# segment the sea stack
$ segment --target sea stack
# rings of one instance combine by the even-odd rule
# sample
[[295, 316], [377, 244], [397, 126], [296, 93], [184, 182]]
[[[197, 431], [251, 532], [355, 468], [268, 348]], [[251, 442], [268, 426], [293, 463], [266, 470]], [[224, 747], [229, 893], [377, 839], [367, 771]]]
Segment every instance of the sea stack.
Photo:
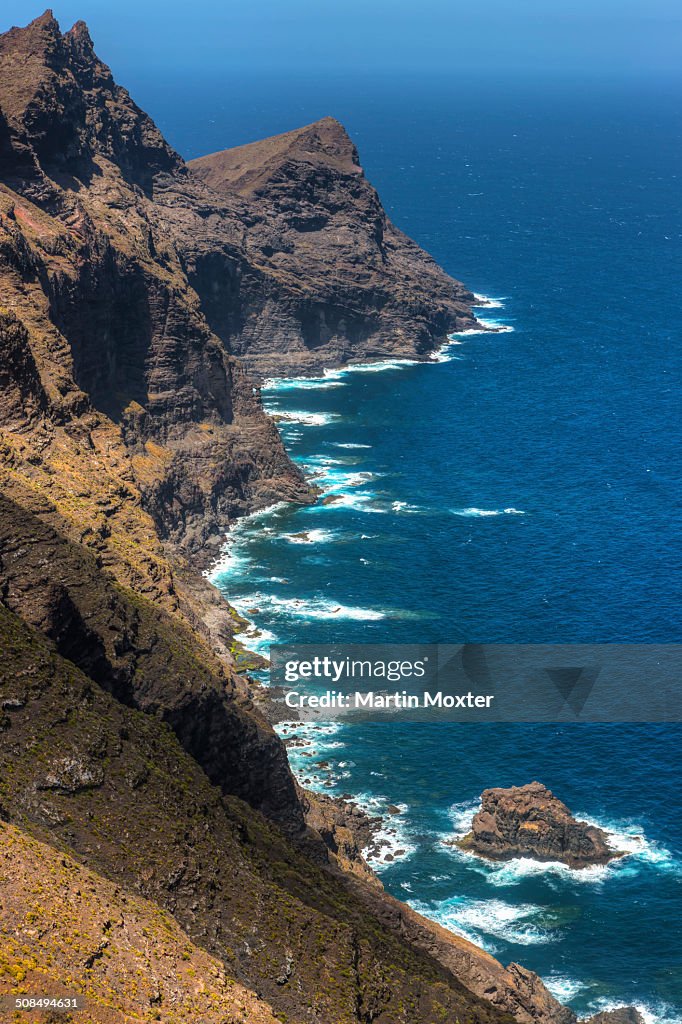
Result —
[[645, 1024], [645, 1019], [636, 1007], [628, 1006], [626, 1007], [620, 1007], [609, 1010], [602, 1011], [589, 1018], [584, 1024]]
[[602, 865], [624, 855], [609, 845], [607, 833], [597, 827], [574, 818], [567, 806], [540, 782], [535, 781], [518, 787], [488, 789], [483, 792], [480, 809], [473, 818], [471, 831], [456, 844], [462, 848], [492, 860], [504, 860], [526, 857], [545, 862], [554, 861], [562, 862], [572, 868], [583, 868], [593, 865]]

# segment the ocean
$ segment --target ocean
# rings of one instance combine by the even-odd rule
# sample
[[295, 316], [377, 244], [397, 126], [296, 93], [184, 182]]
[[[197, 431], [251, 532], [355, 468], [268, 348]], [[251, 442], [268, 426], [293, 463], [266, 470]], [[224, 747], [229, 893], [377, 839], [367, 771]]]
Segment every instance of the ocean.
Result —
[[[473, 80], [459, 76], [304, 80], [207, 74], [178, 93], [171, 83], [133, 79], [133, 92], [184, 156], [192, 157], [334, 115], [346, 125], [392, 219], [475, 292], [494, 300], [478, 312], [505, 331], [459, 336], [430, 364], [390, 362], [333, 372], [313, 381], [270, 381], [263, 392], [291, 454], [337, 502], [305, 508], [281, 506], [238, 524], [213, 579], [253, 624], [248, 643], [266, 652], [269, 642], [681, 642], [682, 552], [680, 452], [682, 161], [679, 81]], [[485, 947], [505, 963], [517, 960], [540, 974], [553, 993], [581, 1014], [617, 1004], [637, 1004], [650, 1022], [682, 1021], [682, 794], [682, 727], [675, 725], [336, 725], [300, 728], [307, 745], [290, 747], [292, 766], [304, 783], [329, 793], [354, 795], [367, 809], [386, 815], [383, 852], [373, 861], [387, 889], [423, 913]], [[492, 866], [442, 843], [467, 828], [482, 788], [544, 782], [576, 813], [615, 833], [632, 854], [608, 867], [580, 871], [523, 861]]]

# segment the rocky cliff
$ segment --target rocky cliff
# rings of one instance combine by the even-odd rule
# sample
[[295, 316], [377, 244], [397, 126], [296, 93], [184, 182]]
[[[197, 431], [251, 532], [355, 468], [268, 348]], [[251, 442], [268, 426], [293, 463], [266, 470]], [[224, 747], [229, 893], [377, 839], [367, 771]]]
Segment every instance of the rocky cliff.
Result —
[[[432, 926], [370, 883], [344, 820], [296, 790], [283, 747], [256, 707], [235, 663], [236, 615], [199, 575], [233, 518], [277, 500], [309, 501], [312, 491], [289, 460], [240, 355], [258, 372], [310, 372], [329, 361], [399, 353], [425, 356], [452, 327], [471, 321], [467, 293], [388, 223], [341, 127], [330, 121], [271, 144], [249, 152], [246, 174], [211, 184], [184, 163], [98, 59], [82, 22], [63, 35], [50, 12], [0, 37], [0, 817], [5, 822], [0, 839], [0, 990], [16, 992], [39, 976], [58, 986], [64, 980], [91, 999], [90, 1020], [283, 1020], [324, 1024], [433, 1024], [437, 1022], [570, 1024], [573, 1019], [529, 972], [501, 965], [473, 946]], [[328, 249], [313, 268], [308, 243]]]
[[377, 194], [364, 175], [355, 146], [339, 122], [330, 117], [289, 133], [191, 161], [190, 168], [225, 199], [239, 195], [248, 208], [249, 229], [243, 240], [249, 261], [267, 273], [269, 297], [267, 305], [247, 287], [242, 305], [243, 319], [237, 331], [231, 323], [231, 305], [196, 273], [193, 278], [215, 330], [233, 337], [234, 350], [258, 373], [286, 375], [315, 372], [353, 360], [392, 357], [426, 358], [454, 330], [472, 326], [472, 295], [464, 286], [448, 277], [429, 256], [389, 221]]

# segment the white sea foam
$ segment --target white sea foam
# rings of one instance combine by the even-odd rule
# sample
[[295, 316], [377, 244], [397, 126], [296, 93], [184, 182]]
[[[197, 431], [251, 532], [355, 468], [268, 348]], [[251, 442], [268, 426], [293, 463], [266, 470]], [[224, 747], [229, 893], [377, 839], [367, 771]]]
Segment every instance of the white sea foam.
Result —
[[330, 468], [328, 469], [321, 469], [319, 479], [327, 485], [330, 494], [338, 490], [343, 490], [348, 487], [357, 487], [370, 482], [378, 477], [378, 474], [367, 471], [351, 471]]
[[233, 576], [242, 573], [251, 560], [247, 553], [241, 550], [236, 542], [232, 541], [222, 552], [219, 559], [212, 568], [208, 577], [213, 582], [218, 582], [228, 576]]
[[288, 613], [302, 618], [321, 619], [331, 619], [335, 618], [349, 620], [373, 621], [382, 620], [385, 616], [384, 612], [373, 609], [343, 605], [331, 601], [321, 600], [315, 600], [297, 603], [297, 599], [287, 600], [273, 598], [274, 604], [286, 609]]
[[567, 1004], [583, 991], [587, 988], [586, 984], [578, 980], [560, 975], [550, 975], [542, 978], [545, 985], [552, 995], [561, 1003]]
[[371, 816], [382, 816], [382, 826], [374, 832], [371, 844], [361, 851], [363, 856], [373, 869], [379, 873], [398, 860], [403, 861], [415, 853], [416, 847], [410, 836], [406, 826], [408, 806], [404, 804], [396, 804], [400, 814], [396, 815], [389, 812], [390, 800], [385, 796], [365, 793], [361, 793], [353, 797], [353, 802]]
[[609, 845], [615, 850], [624, 852], [627, 856], [622, 859], [611, 861], [608, 866], [613, 872], [631, 874], [637, 872], [641, 866], [645, 865], [655, 870], [678, 875], [682, 874], [682, 865], [672, 853], [655, 840], [648, 838], [642, 825], [633, 820], [596, 819], [577, 814], [578, 818], [603, 830], [607, 834]]
[[278, 617], [287, 617], [291, 616], [304, 619], [336, 619], [377, 621], [385, 618], [385, 612], [378, 610], [344, 605], [329, 599], [317, 598], [304, 599], [300, 598], [282, 598], [275, 595], [260, 593], [256, 593], [233, 601], [235, 607], [256, 608], [260, 611], [264, 609]]
[[272, 378], [265, 380], [260, 390], [265, 393], [284, 392], [298, 390], [324, 390], [341, 387], [345, 386], [344, 381], [321, 377], [319, 378]]
[[474, 305], [478, 307], [495, 308], [502, 308], [506, 300], [506, 297], [492, 297], [481, 294], [473, 293], [476, 301]]
[[476, 326], [465, 329], [461, 331], [452, 332], [449, 336], [450, 341], [471, 336], [480, 335], [489, 335], [495, 333], [509, 333], [514, 331], [514, 327], [500, 319], [484, 317], [476, 317]]
[[307, 721], [303, 722], [296, 720], [288, 720], [277, 723], [274, 727], [278, 733], [287, 733], [291, 736], [305, 739], [312, 743], [314, 738], [333, 736], [342, 731], [342, 725], [336, 722], [320, 723], [309, 722]]
[[310, 778], [312, 787], [321, 789], [329, 779], [327, 773], [320, 773], [311, 758], [325, 759], [330, 751], [343, 748], [344, 744], [337, 738], [342, 727], [337, 723], [310, 721], [302, 722], [293, 720], [278, 723], [273, 727], [283, 741], [295, 740], [295, 745], [287, 744], [287, 753], [293, 772], [300, 781]]
[[251, 562], [251, 558], [244, 549], [253, 529], [256, 528], [263, 532], [271, 528], [259, 526], [263, 519], [276, 514], [287, 506], [285, 502], [277, 502], [242, 518], [232, 525], [228, 531], [224, 547], [215, 564], [204, 574], [211, 582], [218, 583], [227, 576], [233, 576], [242, 573]]
[[[275, 634], [270, 630], [260, 627], [256, 627], [250, 622], [248, 627], [235, 635], [235, 639], [239, 641], [246, 649], [255, 653], [267, 659], [270, 657], [270, 646], [279, 642]], [[231, 603], [236, 607], [235, 602]]]
[[467, 508], [450, 509], [450, 512], [455, 515], [468, 518], [482, 518], [499, 516], [504, 515], [525, 515], [525, 511], [512, 507], [507, 507], [499, 509], [486, 509], [475, 507], [465, 507]]
[[275, 406], [265, 406], [266, 411], [272, 416], [281, 421], [288, 423], [299, 424], [305, 426], [323, 426], [328, 424], [339, 418], [338, 414], [330, 413], [318, 413], [301, 410], [281, 410]]
[[447, 343], [442, 346], [439, 350], [430, 357], [429, 363], [445, 363], [455, 361], [462, 361], [463, 357], [455, 354], [452, 350], [453, 347], [462, 344], [462, 342], [454, 339], [449, 339]]
[[351, 457], [336, 457], [321, 455], [314, 456], [306, 455], [296, 457], [296, 461], [298, 461], [307, 468], [313, 470], [317, 470], [328, 467], [342, 467], [358, 460]]
[[549, 943], [554, 939], [552, 930], [543, 925], [543, 916], [547, 913], [540, 907], [530, 903], [510, 904], [498, 899], [479, 900], [456, 896], [436, 902], [409, 901], [410, 905], [418, 912], [493, 953], [499, 949], [495, 940], [521, 945], [533, 945]]
[[374, 372], [382, 372], [388, 370], [399, 369], [405, 366], [413, 365], [418, 361], [408, 358], [398, 358], [394, 359], [381, 360], [374, 362], [351, 364], [341, 372], [345, 373]]
[[[335, 788], [341, 782], [350, 777], [351, 773], [345, 769], [353, 762], [334, 761], [334, 753], [344, 749], [345, 745], [339, 737], [343, 727], [339, 724], [321, 721], [287, 721], [278, 723], [274, 727], [281, 739], [287, 742], [287, 752], [292, 771], [299, 782], [316, 791], [324, 792]], [[326, 761], [328, 765], [321, 765], [319, 761]]]
[[454, 803], [448, 810], [448, 816], [452, 824], [452, 828], [445, 838], [452, 839], [459, 839], [464, 837], [471, 829], [472, 821], [474, 816], [480, 808], [480, 798]]
[[[340, 505], [344, 507], [361, 508], [366, 511], [375, 511], [367, 506], [375, 497], [374, 492], [356, 490], [370, 483], [381, 475], [370, 471], [343, 468], [345, 463], [325, 457], [319, 458], [309, 458], [302, 463], [311, 478], [321, 489], [323, 498], [333, 498], [333, 501], [325, 502], [325, 506]], [[346, 493], [348, 489], [353, 489], [351, 494]]]
[[391, 506], [392, 510], [397, 513], [418, 513], [424, 510], [416, 506], [404, 501], [394, 501]]
[[330, 543], [337, 539], [337, 535], [328, 530], [318, 529], [306, 530], [291, 534], [283, 534], [282, 538], [290, 543], [299, 545], [308, 544]]
[[640, 1002], [626, 1003], [605, 999], [601, 999], [592, 1002], [584, 1016], [590, 1016], [599, 1012], [614, 1010], [627, 1006], [633, 1006], [639, 1012], [646, 1024], [681, 1024], [682, 1018], [680, 1012], [668, 1004], [662, 1002], [653, 1004], [645, 1004]]
[[371, 449], [372, 446], [368, 444], [355, 443], [349, 442], [335, 442], [333, 446], [344, 449]]
[[515, 328], [511, 324], [505, 323], [499, 319], [495, 319], [478, 317], [477, 321], [486, 329], [486, 333], [509, 333], [514, 332]]
[[[357, 491], [347, 494], [334, 491], [329, 491], [328, 498], [333, 496], [334, 500], [323, 506], [328, 509], [339, 509], [343, 508], [370, 513], [385, 513], [389, 509], [373, 504], [376, 496], [372, 493]], [[319, 505], [314, 509], [319, 512]]]

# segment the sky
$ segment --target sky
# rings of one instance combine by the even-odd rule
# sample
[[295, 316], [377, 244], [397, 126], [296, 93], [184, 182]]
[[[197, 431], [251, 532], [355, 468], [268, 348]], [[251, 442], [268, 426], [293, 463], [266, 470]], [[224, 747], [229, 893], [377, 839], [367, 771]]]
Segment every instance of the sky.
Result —
[[[326, 69], [333, 73], [432, 72], [442, 73], [510, 71], [547, 74], [633, 76], [679, 73], [682, 51], [682, 4], [677, 0], [392, 0], [122, 0], [53, 0], [52, 9], [64, 30], [80, 18], [88, 23], [100, 56], [121, 76], [128, 73], [138, 77], [144, 71], [194, 74], [222, 70], [258, 74], [269, 69], [317, 73]], [[0, 30], [29, 21], [44, 9], [40, 0], [0, 0]]]

